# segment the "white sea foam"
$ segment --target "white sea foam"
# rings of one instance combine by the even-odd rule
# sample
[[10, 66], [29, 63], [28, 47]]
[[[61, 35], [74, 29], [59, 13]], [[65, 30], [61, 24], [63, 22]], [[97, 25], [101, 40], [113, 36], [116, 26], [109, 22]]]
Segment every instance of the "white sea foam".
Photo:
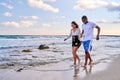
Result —
[[[63, 68], [67, 69], [71, 69], [71, 67], [70, 67], [72, 64], [73, 63], [71, 49], [71, 40], [69, 40], [65, 42], [63, 41], [66, 36], [22, 36], [9, 36], [5, 35], [7, 36], [0, 36], [0, 65], [4, 65], [8, 63], [16, 65], [16, 64], [18, 65], [37, 66], [37, 67], [41, 65], [44, 66], [38, 69], [43, 70], [52, 69], [54, 70], [53, 68], [55, 68], [56, 71], [57, 69], [64, 70]], [[120, 41], [119, 43], [120, 37], [112, 36], [101, 36], [101, 37], [100, 41], [97, 41], [93, 40], [93, 50], [91, 53], [92, 57], [94, 61], [94, 65], [101, 64], [106, 64], [110, 62], [112, 57], [116, 56], [116, 55], [120, 54]], [[84, 62], [84, 53], [83, 46], [81, 46], [78, 51], [78, 54], [81, 58], [82, 62]], [[40, 50], [36, 48], [38, 48], [40, 44], [45, 44], [49, 46], [51, 48], [44, 50]], [[33, 52], [23, 52], [21, 51], [25, 49], [29, 49]], [[59, 68], [51, 67], [47, 65], [59, 66], [59, 67]], [[62, 67], [60, 67], [61, 65], [58, 63], [63, 63]], [[65, 64], [69, 63], [71, 64], [65, 65]]]

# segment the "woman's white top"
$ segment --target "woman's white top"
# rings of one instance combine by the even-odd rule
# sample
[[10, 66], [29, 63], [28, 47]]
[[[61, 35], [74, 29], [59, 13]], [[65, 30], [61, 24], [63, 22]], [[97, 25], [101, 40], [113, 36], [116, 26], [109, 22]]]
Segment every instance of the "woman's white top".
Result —
[[79, 36], [80, 36], [81, 32], [79, 28], [77, 28], [75, 32], [72, 28], [69, 35], [66, 39], [68, 39], [72, 36], [78, 36], [79, 38], [79, 40], [81, 40]]

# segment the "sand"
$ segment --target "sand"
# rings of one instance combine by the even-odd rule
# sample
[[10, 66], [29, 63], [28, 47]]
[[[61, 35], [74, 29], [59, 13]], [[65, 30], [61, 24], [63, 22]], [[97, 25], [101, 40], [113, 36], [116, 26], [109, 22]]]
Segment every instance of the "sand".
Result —
[[113, 59], [113, 61], [109, 63], [109, 66], [105, 69], [101, 71], [93, 72], [91, 71], [93, 70], [97, 70], [97, 68], [99, 69], [101, 67], [105, 67], [103, 66], [96, 67], [93, 65], [92, 67], [88, 66], [89, 67], [85, 70], [83, 70], [83, 68], [79, 66], [72, 66], [74, 67], [70, 70], [62, 71], [41, 71], [33, 70], [29, 69], [23, 70], [20, 72], [16, 72], [16, 70], [12, 69], [0, 69], [0, 80], [120, 80], [120, 57], [116, 57], [118, 58]]
[[82, 80], [120, 80], [120, 57], [115, 58], [111, 63], [110, 63], [108, 68], [105, 70], [92, 75], [87, 76]]

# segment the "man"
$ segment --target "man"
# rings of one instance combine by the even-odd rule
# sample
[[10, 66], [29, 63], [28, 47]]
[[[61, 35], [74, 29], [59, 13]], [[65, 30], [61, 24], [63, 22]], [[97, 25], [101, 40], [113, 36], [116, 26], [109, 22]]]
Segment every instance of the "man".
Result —
[[87, 16], [82, 16], [82, 23], [83, 21], [82, 27], [82, 31], [81, 36], [83, 41], [83, 45], [85, 52], [85, 61], [84, 68], [86, 68], [88, 60], [89, 59], [90, 60], [89, 65], [93, 64], [92, 63], [92, 60], [90, 54], [91, 49], [92, 50], [91, 40], [92, 42], [94, 28], [98, 29], [97, 30], [97, 33], [96, 40], [99, 40], [100, 28], [100, 27], [95, 24], [96, 23], [90, 22], [88, 21]]

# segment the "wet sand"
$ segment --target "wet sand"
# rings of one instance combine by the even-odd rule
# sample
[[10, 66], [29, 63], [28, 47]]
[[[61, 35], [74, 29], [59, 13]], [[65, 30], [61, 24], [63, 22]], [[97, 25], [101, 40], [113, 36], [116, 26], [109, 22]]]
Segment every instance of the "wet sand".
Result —
[[[104, 63], [103, 66], [99, 66], [99, 64], [101, 65], [100, 63], [96, 65], [86, 67], [88, 68], [84, 70], [83, 71], [83, 67], [79, 66], [73, 66], [71, 69], [63, 71], [49, 70], [35, 70], [34, 68], [32, 69], [26, 69], [19, 72], [15, 71], [17, 70], [11, 69], [0, 69], [0, 80], [120, 80], [120, 69], [119, 71], [120, 65], [120, 57], [116, 57], [118, 58], [113, 59], [113, 61], [109, 63], [108, 67], [107, 68], [102, 70], [102, 72], [100, 68], [102, 68], [103, 67], [104, 69]], [[61, 65], [63, 65], [62, 63]], [[56, 65], [55, 67], [57, 67]], [[98, 72], [97, 70], [98, 68]]]
[[99, 72], [98, 73], [87, 76], [83, 79], [81, 80], [120, 80], [120, 56], [114, 59], [113, 60], [109, 65], [107, 69], [103, 71]]

